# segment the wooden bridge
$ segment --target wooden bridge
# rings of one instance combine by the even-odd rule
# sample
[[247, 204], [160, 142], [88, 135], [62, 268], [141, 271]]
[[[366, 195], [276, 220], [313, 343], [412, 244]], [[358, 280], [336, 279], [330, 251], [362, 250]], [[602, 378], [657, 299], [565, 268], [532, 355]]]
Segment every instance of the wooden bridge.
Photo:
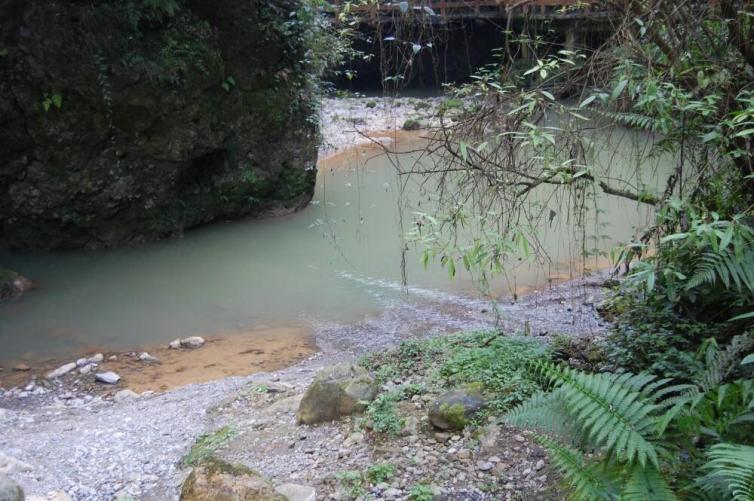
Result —
[[[388, 1], [378, 0], [377, 2], [355, 3], [351, 2], [349, 8], [351, 12], [363, 14], [366, 18], [375, 20], [411, 12], [421, 16], [443, 20], [473, 18], [497, 18], [520, 17], [558, 19], [576, 19], [586, 17], [602, 17], [608, 15], [608, 10], [601, 6], [600, 0], [418, 0]], [[338, 11], [347, 3], [343, 0], [333, 0], [334, 11]]]

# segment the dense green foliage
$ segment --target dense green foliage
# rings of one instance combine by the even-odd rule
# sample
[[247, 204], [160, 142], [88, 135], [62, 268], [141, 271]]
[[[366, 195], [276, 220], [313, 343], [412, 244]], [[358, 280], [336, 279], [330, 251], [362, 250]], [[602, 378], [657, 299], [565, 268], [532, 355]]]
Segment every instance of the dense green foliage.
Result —
[[536, 439], [550, 451], [552, 460], [572, 489], [573, 499], [675, 499], [692, 495], [704, 499], [754, 499], [754, 470], [749, 467], [754, 461], [753, 435], [754, 427], [754, 379], [740, 379], [724, 382], [738, 366], [743, 352], [752, 348], [752, 338], [738, 336], [725, 351], [709, 346], [705, 367], [692, 377], [693, 383], [676, 384], [675, 380], [647, 374], [615, 373], [591, 374], [548, 363], [533, 364], [532, 371], [543, 378], [551, 390], [536, 395], [506, 415], [507, 422], [537, 429], [541, 433]]
[[[456, 388], [471, 384], [479, 385], [488, 402], [487, 412], [499, 412], [523, 401], [539, 389], [539, 384], [524, 368], [524, 362], [548, 357], [549, 349], [538, 340], [519, 336], [508, 337], [494, 331], [480, 331], [455, 334], [444, 337], [405, 341], [394, 351], [372, 354], [362, 361], [363, 365], [375, 371], [379, 382], [410, 380], [412, 375], [420, 374], [428, 384], [438, 391]], [[422, 391], [415, 385], [402, 385], [399, 390], [381, 394], [368, 408], [367, 415], [374, 418], [376, 425], [386, 432], [397, 432], [401, 426], [394, 422], [396, 414], [395, 403]]]

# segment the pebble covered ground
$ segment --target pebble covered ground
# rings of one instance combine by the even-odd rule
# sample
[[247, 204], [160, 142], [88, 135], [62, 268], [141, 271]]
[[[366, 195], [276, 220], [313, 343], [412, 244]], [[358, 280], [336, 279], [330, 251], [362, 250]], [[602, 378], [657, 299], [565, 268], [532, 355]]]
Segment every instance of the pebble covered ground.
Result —
[[[383, 349], [410, 337], [493, 325], [494, 319], [486, 309], [489, 303], [469, 299], [449, 305], [439, 300], [399, 312], [397, 308], [355, 325], [322, 327], [318, 342], [324, 351], [297, 365], [277, 372], [222, 379], [202, 384], [194, 384], [161, 394], [127, 394], [115, 399], [111, 394], [90, 394], [73, 375], [61, 377], [57, 382], [0, 390], [0, 473], [9, 473], [30, 494], [45, 496], [61, 490], [78, 500], [106, 500], [130, 497], [143, 500], [177, 500], [180, 484], [190, 470], [178, 464], [200, 435], [228, 425], [238, 433], [221, 453], [230, 460], [242, 462], [280, 482], [308, 483], [317, 487], [322, 495], [336, 496], [336, 473], [383, 461], [397, 465], [399, 473], [392, 482], [369, 487], [379, 499], [404, 499], [409, 485], [430, 478], [454, 499], [498, 499], [483, 492], [483, 486], [494, 482], [514, 499], [535, 494], [546, 499], [549, 477], [541, 451], [519, 432], [501, 427], [493, 444], [484, 449], [478, 437], [433, 433], [426, 424], [426, 402], [417, 396], [407, 410], [415, 416], [415, 430], [385, 444], [358, 435], [350, 419], [317, 426], [296, 426], [293, 413], [300, 397], [319, 367], [353, 359], [361, 353]], [[521, 329], [528, 318], [534, 334], [561, 332], [565, 326], [591, 327], [591, 335], [603, 328], [594, 309], [594, 301], [600, 297], [600, 277], [564, 283], [515, 303], [504, 304], [510, 329]], [[249, 398], [249, 389], [261, 381], [267, 386], [282, 385], [282, 391], [264, 392], [261, 398]], [[386, 326], [384, 336], [380, 336], [380, 325]]]

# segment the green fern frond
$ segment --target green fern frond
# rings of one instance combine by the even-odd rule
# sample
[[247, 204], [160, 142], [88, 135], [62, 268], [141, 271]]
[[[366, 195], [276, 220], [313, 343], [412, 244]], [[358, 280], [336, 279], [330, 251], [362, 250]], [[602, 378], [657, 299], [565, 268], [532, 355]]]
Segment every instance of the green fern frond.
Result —
[[620, 501], [674, 501], [678, 499], [660, 472], [652, 466], [644, 467], [636, 465], [622, 491], [620, 497]]
[[529, 428], [558, 437], [566, 441], [578, 441], [580, 430], [569, 417], [560, 389], [556, 389], [548, 393], [539, 393], [534, 395], [528, 400], [520, 404], [505, 415], [504, 421], [510, 425]]
[[544, 435], [534, 435], [534, 440], [547, 450], [552, 464], [559, 470], [567, 484], [573, 489], [572, 498], [585, 501], [599, 501], [616, 499], [615, 495], [616, 489], [615, 484], [611, 481], [610, 476], [604, 473], [594, 465], [586, 462], [581, 452], [566, 446]]
[[742, 256], [737, 256], [733, 249], [720, 252], [707, 251], [702, 253], [693, 261], [693, 272], [684, 287], [688, 291], [703, 285], [712, 285], [721, 284], [727, 289], [732, 289], [738, 292], [744, 292], [750, 295], [754, 295], [754, 249], [749, 248]]
[[708, 347], [707, 360], [705, 370], [694, 379], [699, 388], [700, 392], [704, 393], [714, 388], [722, 383], [731, 371], [738, 363], [742, 355], [751, 350], [754, 345], [754, 338], [747, 334], [743, 334], [733, 338], [724, 350], [720, 350], [713, 346]]
[[708, 492], [727, 493], [729, 498], [738, 501], [754, 501], [754, 447], [736, 444], [721, 443], [711, 446], [707, 454], [709, 461], [702, 467], [708, 473], [698, 481], [700, 488]]
[[604, 447], [619, 460], [631, 463], [636, 461], [644, 467], [648, 462], [659, 468], [658, 450], [651, 439], [655, 434], [658, 422], [657, 412], [663, 408], [655, 404], [654, 389], [644, 394], [644, 388], [657, 379], [650, 376], [636, 376], [628, 374], [590, 374], [550, 364], [542, 364], [542, 370], [551, 381], [559, 387], [568, 412], [574, 422], [579, 425], [588, 439], [597, 447]]

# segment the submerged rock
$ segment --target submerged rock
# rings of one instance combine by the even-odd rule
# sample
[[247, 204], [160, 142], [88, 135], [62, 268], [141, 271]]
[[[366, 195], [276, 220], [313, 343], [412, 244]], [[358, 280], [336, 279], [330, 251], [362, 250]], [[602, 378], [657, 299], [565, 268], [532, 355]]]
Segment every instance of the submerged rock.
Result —
[[35, 287], [34, 283], [30, 280], [14, 271], [0, 268], [0, 300], [4, 300], [14, 298], [19, 296], [28, 290]]
[[23, 490], [18, 484], [9, 477], [0, 473], [0, 501], [24, 501], [25, 497]]
[[378, 386], [373, 378], [364, 367], [348, 364], [340, 364], [321, 369], [305, 393], [298, 410], [297, 417], [299, 423], [312, 424], [334, 420], [340, 417], [363, 411], [365, 407], [364, 402], [373, 400], [378, 392]]
[[474, 416], [478, 412], [484, 407], [485, 401], [479, 389], [475, 387], [467, 387], [469, 388], [458, 389], [450, 391], [440, 396], [430, 405], [428, 415], [430, 421], [433, 426], [442, 430], [462, 430]]
[[209, 500], [238, 501], [252, 500], [257, 501], [287, 501], [284, 496], [276, 492], [272, 483], [256, 471], [242, 465], [233, 465], [211, 457], [196, 466], [182, 485], [180, 497], [180, 501], [205, 501]]
[[310, 69], [305, 63], [307, 23], [290, 23], [288, 13], [299, 10], [299, 0], [238, 0], [177, 2], [174, 12], [157, 7], [134, 9], [131, 1], [85, 2], [27, 1], [2, 2], [0, 77], [0, 239], [10, 247], [39, 249], [108, 246], [169, 236], [210, 221], [275, 211], [292, 211], [304, 205], [313, 194], [318, 135], [314, 92], [309, 82]]

